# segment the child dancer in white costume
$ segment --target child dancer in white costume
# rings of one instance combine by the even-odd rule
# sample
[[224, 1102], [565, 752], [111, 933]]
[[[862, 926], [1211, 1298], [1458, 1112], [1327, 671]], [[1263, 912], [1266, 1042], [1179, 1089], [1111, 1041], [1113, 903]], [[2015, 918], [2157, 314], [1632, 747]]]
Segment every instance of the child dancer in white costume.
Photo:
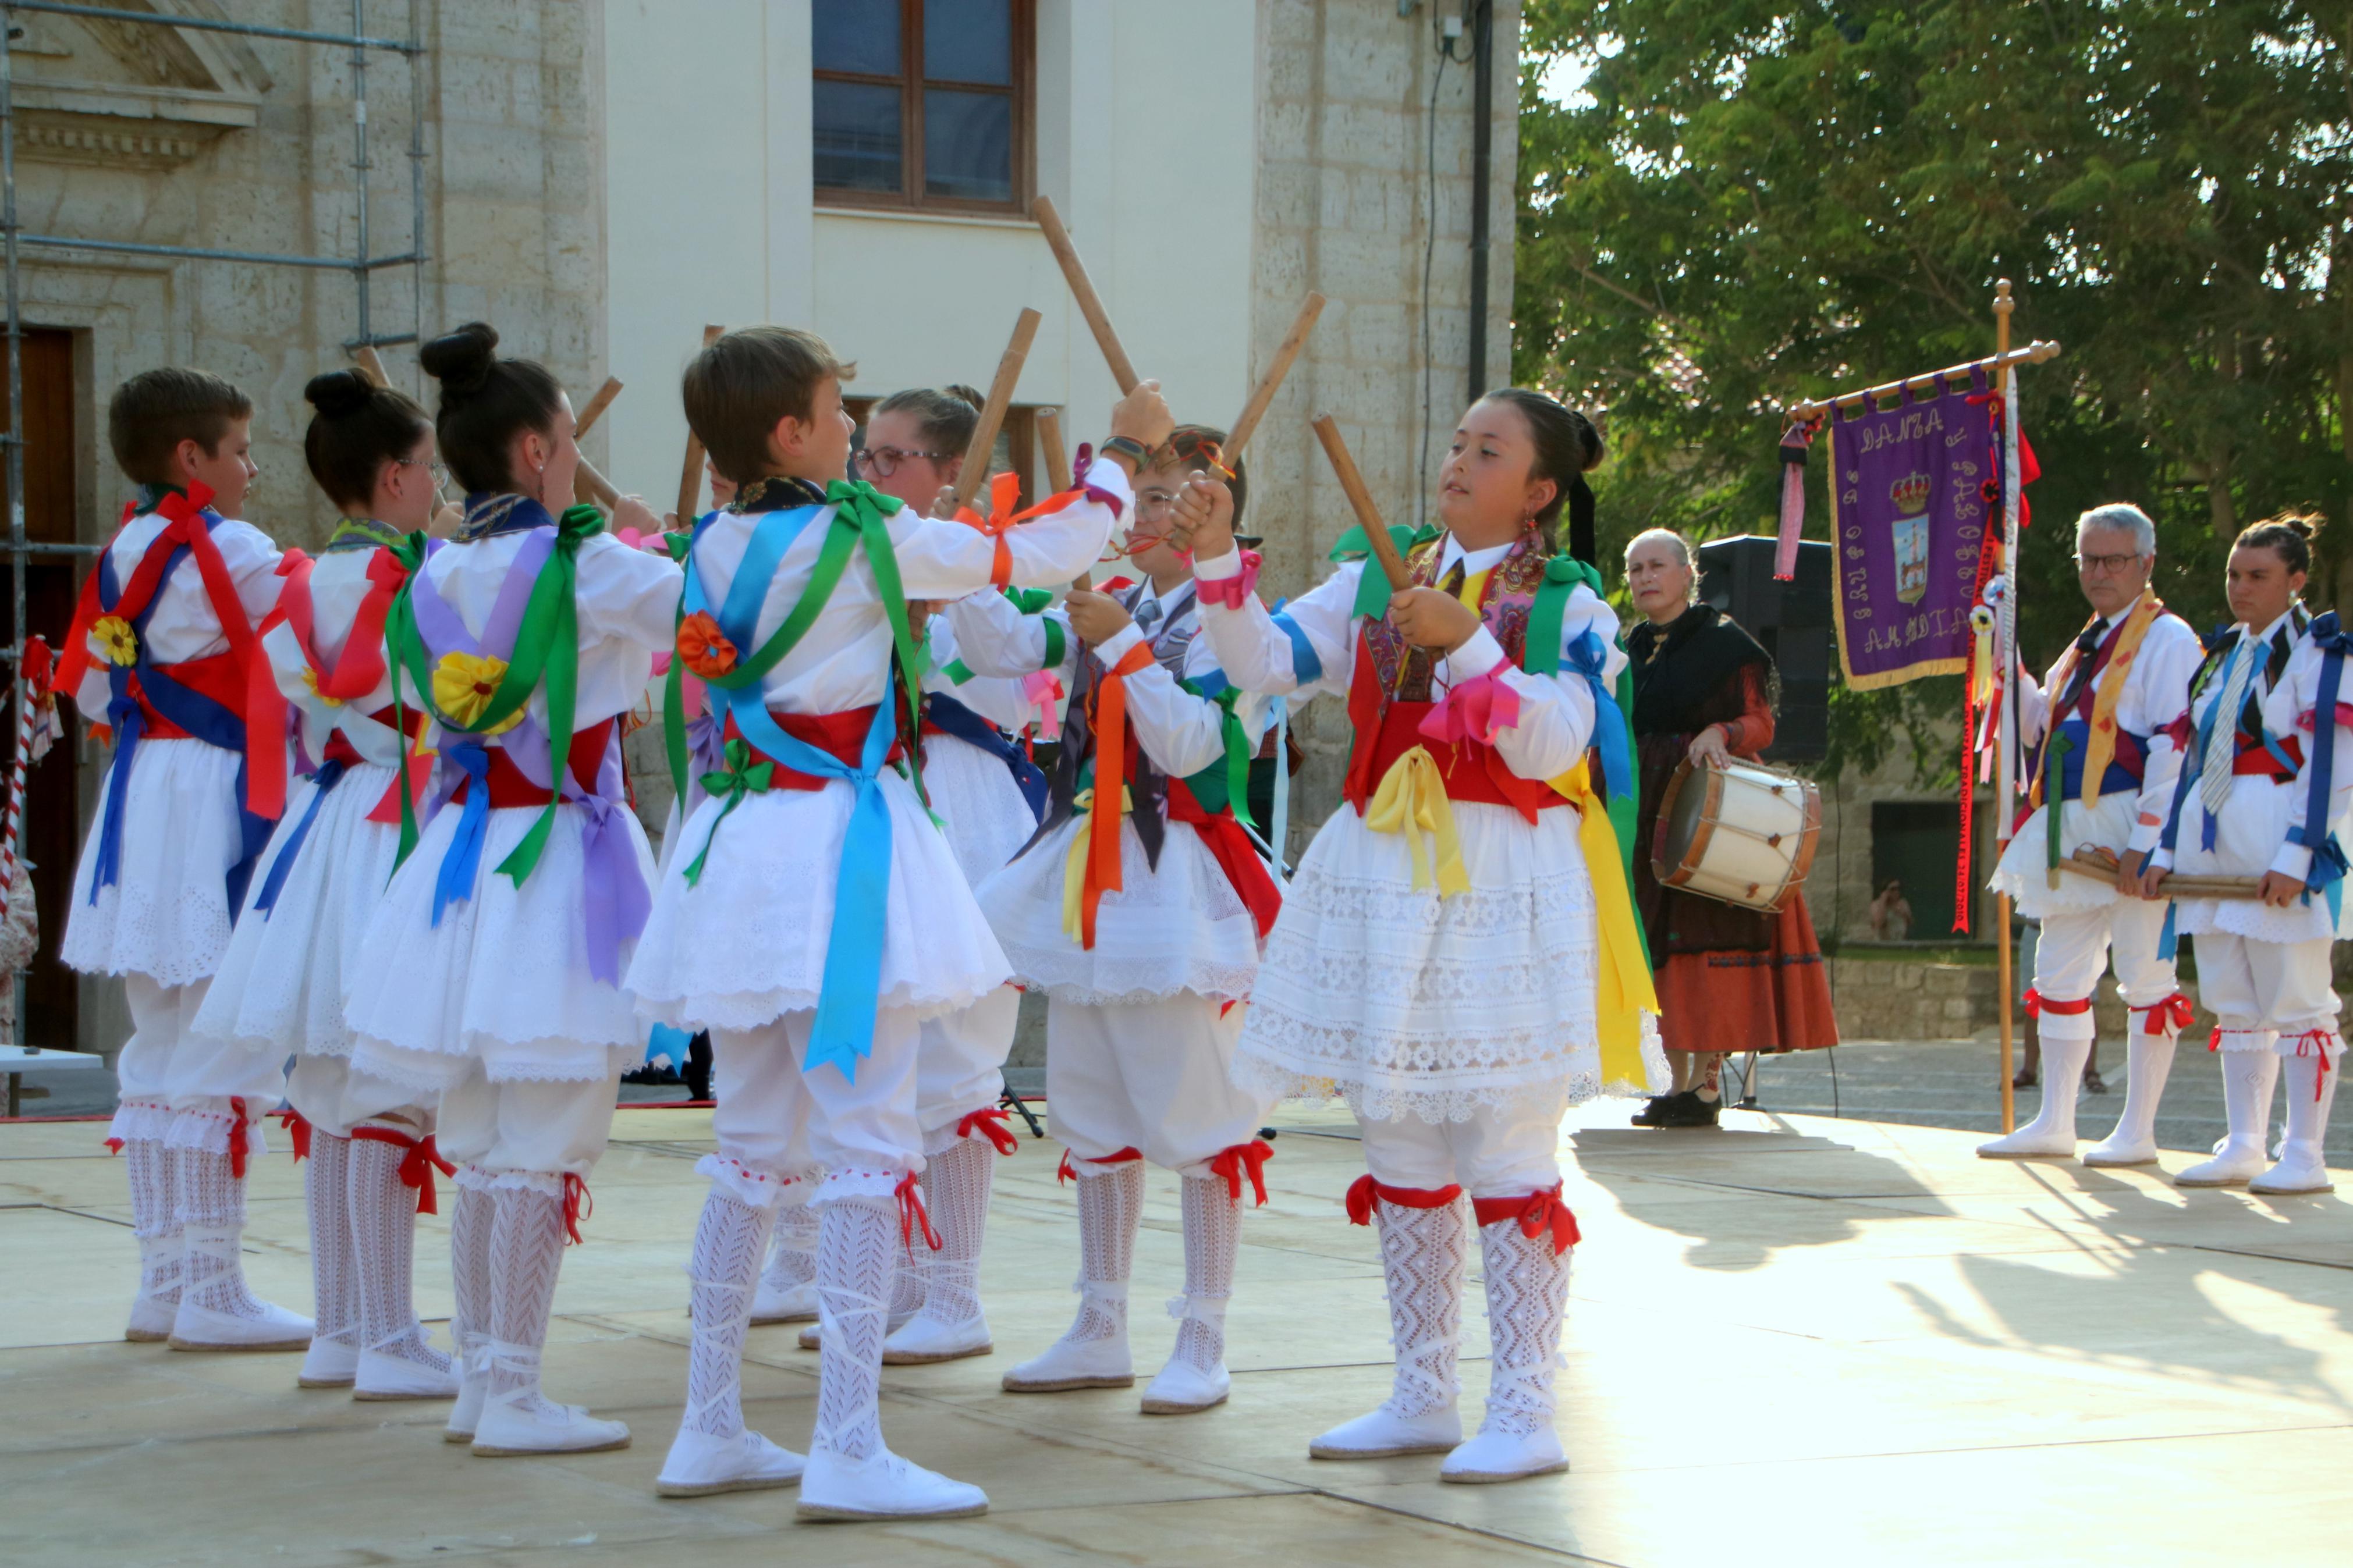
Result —
[[[1466, 411], [1440, 471], [1437, 512], [1447, 531], [1413, 545], [1406, 559], [1414, 586], [1391, 594], [1379, 567], [1355, 561], [1272, 616], [1251, 590], [1252, 563], [1235, 552], [1214, 492], [1187, 491], [1205, 635], [1237, 683], [1261, 692], [1346, 691], [1355, 731], [1346, 796], [1303, 856], [1266, 952], [1236, 1058], [1237, 1079], [1271, 1097], [1336, 1089], [1358, 1117], [1369, 1173], [1349, 1195], [1352, 1218], [1378, 1220], [1398, 1362], [1394, 1393], [1379, 1409], [1316, 1437], [1310, 1453], [1329, 1459], [1446, 1451], [1442, 1480], [1494, 1482], [1565, 1468], [1552, 1384], [1577, 1226], [1562, 1201], [1556, 1132], [1567, 1106], [1609, 1089], [1635, 1093], [1665, 1065], [1646, 1061], [1636, 1029], [1602, 1027], [1603, 963], [1638, 960], [1623, 868], [1585, 770], [1588, 744], [1598, 741], [1613, 787], [1631, 789], [1630, 742], [1612, 690], [1625, 659], [1590, 568], [1549, 552], [1543, 532], [1569, 499], [1590, 520], [1582, 473], [1599, 458], [1600, 439], [1583, 417], [1537, 393], [1506, 388]], [[1457, 1410], [1457, 1338], [1472, 1218], [1483, 1257], [1493, 1356], [1485, 1422], [1466, 1443]]]
[[164, 368], [132, 377], [111, 400], [110, 439], [117, 461], [141, 495], [88, 578], [57, 676], [92, 724], [111, 730], [115, 749], [77, 870], [60, 958], [75, 970], [122, 976], [134, 1028], [117, 1062], [121, 1096], [109, 1142], [125, 1152], [142, 1275], [124, 1337], [190, 1350], [295, 1350], [308, 1347], [311, 1321], [255, 1299], [245, 1284], [239, 1258], [248, 1162], [261, 1151], [260, 1120], [282, 1091], [284, 1061], [196, 1037], [190, 1028], [224, 952], [285, 789], [284, 706], [267, 679], [255, 629], [279, 596], [278, 549], [260, 531], [235, 519], [256, 471], [248, 457], [251, 402], [227, 381], [200, 371]]
[[[2166, 907], [2138, 893], [2147, 856], [2157, 847], [2182, 763], [2174, 735], [2201, 651], [2198, 637], [2148, 587], [2156, 556], [2155, 526], [2137, 508], [2117, 503], [2083, 513], [2076, 531], [2079, 581], [2094, 615], [2040, 686], [2019, 669], [2022, 737], [2036, 747], [2029, 761], [2031, 812], [2014, 834], [1990, 884], [2013, 898], [2021, 916], [2042, 921], [2028, 1009], [2036, 1017], [2042, 1056], [2041, 1104], [2032, 1121], [1978, 1149], [1987, 1158], [2073, 1157], [2076, 1152], [2075, 1108], [2084, 1068], [2097, 1035], [2092, 1000], [2104, 967], [2111, 963], [2129, 1010], [2127, 1099], [2116, 1137], [2092, 1152], [2094, 1164], [2137, 1152], [2155, 1110], [2188, 1008], [2178, 989], [2174, 963], [2158, 952]], [[2085, 845], [2108, 848], [2124, 863], [2114, 883], [2055, 868]]]
[[436, 508], [431, 421], [409, 397], [346, 369], [314, 376], [305, 394], [316, 410], [303, 442], [311, 475], [344, 515], [319, 560], [289, 555], [278, 605], [260, 636], [278, 689], [293, 707], [311, 776], [292, 795], [194, 1028], [198, 1035], [236, 1044], [274, 1063], [296, 1058], [287, 1088], [298, 1156], [308, 1154], [306, 1184], [318, 1324], [298, 1380], [306, 1387], [352, 1387], [360, 1400], [454, 1397], [459, 1385], [449, 1360], [430, 1347], [414, 1311], [410, 1284], [415, 1214], [436, 1211], [434, 1122], [438, 1097], [354, 1069], [343, 1010], [347, 978], [369, 964], [362, 942], [398, 855], [403, 733], [396, 725], [383, 632], [395, 597], [421, 557], [422, 532]]
[[[2213, 641], [2178, 735], [2186, 757], [2161, 843], [2143, 880], [2147, 896], [2163, 899], [2168, 874], [2262, 878], [2260, 900], [2180, 899], [2175, 905], [2175, 931], [2195, 933], [2200, 999], [2218, 1019], [2213, 1040], [2221, 1056], [2229, 1133], [2213, 1156], [2174, 1177], [2180, 1186], [2241, 1185], [2271, 1194], [2330, 1191], [2323, 1147], [2343, 1046], [2330, 963], [2337, 927], [2330, 885], [2343, 877], [2344, 858], [2335, 833], [2353, 788], [2353, 710], [2342, 675], [2348, 645], [2333, 614], [2308, 621], [2297, 599], [2310, 567], [2310, 521], [2291, 516], [2250, 526], [2236, 540], [2228, 564], [2230, 603], [2239, 620]], [[2265, 1170], [2270, 1104], [2284, 1060], [2289, 1128], [2278, 1163]]]
[[[680, 829], [629, 982], [649, 1016], [713, 1037], [718, 1151], [698, 1168], [712, 1178], [691, 1266], [694, 1313], [686, 1412], [657, 1486], [666, 1496], [803, 1482], [799, 1511], [813, 1518], [881, 1518], [968, 1514], [987, 1506], [981, 1491], [894, 1456], [882, 1440], [877, 1401], [892, 1251], [934, 1237], [915, 1190], [923, 1141], [915, 1112], [919, 1023], [998, 990], [1010, 976], [943, 837], [908, 779], [889, 766], [902, 749], [894, 659], [912, 686], [915, 649], [905, 597], [955, 597], [1006, 579], [1021, 584], [1065, 581], [1092, 563], [1127, 500], [1126, 478], [1115, 467], [1026, 525], [994, 539], [960, 522], [924, 520], [864, 484], [843, 480], [851, 426], [839, 403], [843, 365], [814, 334], [771, 326], [727, 333], [690, 365], [682, 389], [690, 422], [722, 471], [743, 487], [730, 510], [697, 523], [677, 631], [678, 665], [709, 681], [714, 710], [724, 713], [723, 767], [702, 779], [708, 796]], [[741, 1352], [769, 1226], [786, 1192], [819, 1173], [797, 1164], [797, 1142], [821, 1169], [818, 1277], [822, 1334], [817, 1431], [804, 1461], [744, 1427], [740, 1408]], [[1148, 382], [1116, 408], [1113, 430], [1132, 441], [1158, 438], [1168, 426], [1165, 405]], [[672, 737], [674, 773], [686, 771], [682, 732]]]
[[[388, 639], [400, 709], [422, 710], [439, 757], [437, 811], [394, 875], [368, 926], [369, 967], [347, 977], [354, 1069], [440, 1098], [438, 1143], [458, 1169], [451, 1232], [461, 1391], [446, 1436], [490, 1457], [625, 1447], [628, 1428], [543, 1397], [539, 1376], [563, 1250], [586, 1212], [586, 1178], [607, 1144], [619, 1074], [643, 1050], [640, 1026], [620, 981], [647, 906], [651, 852], [623, 793], [616, 722], [645, 692], [654, 651], [670, 641], [681, 572], [667, 557], [630, 549], [606, 532], [593, 508], [568, 508], [578, 456], [569, 400], [543, 365], [495, 356], [496, 332], [477, 322], [424, 345], [421, 364], [440, 382], [439, 450], [469, 496], [458, 536], [426, 561], [394, 607]], [[659, 525], [626, 501], [623, 514]]]
[[1019, 976], [1048, 994], [1048, 1108], [1079, 1190], [1082, 1306], [1070, 1330], [1050, 1348], [1005, 1374], [1007, 1390], [1039, 1393], [1133, 1384], [1126, 1291], [1149, 1161], [1180, 1175], [1187, 1275], [1174, 1350], [1142, 1397], [1145, 1414], [1175, 1415], [1208, 1409], [1229, 1397], [1223, 1323], [1234, 1283], [1244, 1187], [1265, 1198], [1261, 1172], [1271, 1148], [1255, 1136], [1272, 1100], [1233, 1083], [1229, 1069], [1264, 935], [1281, 902], [1271, 877], [1236, 816], [1264, 704], [1232, 689], [1200, 637], [1189, 564], [1169, 538], [1177, 490], [1215, 458], [1223, 432], [1181, 426], [1140, 479], [1130, 555], [1144, 580], [1118, 595], [1074, 592], [1062, 616], [1023, 617], [1003, 600], [976, 595], [950, 608], [968, 663], [999, 676], [1050, 670], [1073, 692], [1044, 828], [1014, 861], [982, 885], [978, 895]]

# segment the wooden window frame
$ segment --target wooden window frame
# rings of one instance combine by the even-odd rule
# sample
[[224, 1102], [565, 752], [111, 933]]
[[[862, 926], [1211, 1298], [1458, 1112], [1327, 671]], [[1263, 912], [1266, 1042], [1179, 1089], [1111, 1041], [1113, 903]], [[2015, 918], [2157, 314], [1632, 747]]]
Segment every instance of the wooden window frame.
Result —
[[1011, 197], [1003, 203], [927, 195], [924, 191], [923, 122], [923, 25], [926, 0], [900, 0], [901, 73], [895, 77], [813, 68], [813, 80], [895, 88], [901, 98], [902, 186], [894, 193], [817, 184], [814, 195], [820, 205], [1005, 217], [1026, 216], [1034, 193], [1036, 95], [1036, 0], [1008, 0], [1012, 31], [1009, 88], [942, 79], [941, 89], [1006, 95], [1011, 100]]

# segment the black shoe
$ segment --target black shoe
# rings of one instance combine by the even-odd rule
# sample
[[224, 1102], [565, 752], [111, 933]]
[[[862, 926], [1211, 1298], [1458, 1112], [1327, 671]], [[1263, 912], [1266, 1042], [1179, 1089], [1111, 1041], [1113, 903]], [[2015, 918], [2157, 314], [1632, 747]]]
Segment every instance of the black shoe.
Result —
[[1665, 1128], [1716, 1128], [1719, 1124], [1720, 1100], [1704, 1100], [1693, 1090], [1672, 1098], [1662, 1110], [1659, 1125]]
[[1631, 1115], [1631, 1124], [1640, 1127], [1657, 1127], [1662, 1125], [1662, 1119], [1668, 1105], [1679, 1097], [1672, 1095], [1651, 1096], [1643, 1107]]

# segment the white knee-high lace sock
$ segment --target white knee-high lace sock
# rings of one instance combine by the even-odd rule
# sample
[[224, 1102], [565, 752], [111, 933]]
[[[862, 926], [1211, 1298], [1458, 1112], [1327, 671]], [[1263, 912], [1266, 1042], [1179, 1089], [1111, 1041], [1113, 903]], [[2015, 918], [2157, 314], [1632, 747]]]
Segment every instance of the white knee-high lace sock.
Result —
[[1514, 1218], [1480, 1227], [1492, 1344], [1490, 1392], [1482, 1428], [1525, 1437], [1552, 1426], [1555, 1415], [1554, 1379], [1569, 1284], [1569, 1253], [1556, 1253], [1548, 1232], [1530, 1238]]
[[930, 1158], [923, 1178], [928, 1211], [944, 1244], [939, 1251], [918, 1250], [917, 1263], [923, 1276], [923, 1308], [933, 1320], [952, 1323], [966, 1322], [981, 1314], [977, 1288], [978, 1267], [997, 1154], [991, 1143], [978, 1138], [958, 1138], [947, 1150]]
[[1207, 1373], [1224, 1363], [1224, 1318], [1233, 1288], [1241, 1220], [1240, 1205], [1222, 1178], [1182, 1177], [1180, 1200], [1186, 1262], [1186, 1293], [1169, 1304], [1179, 1323], [1174, 1354]]
[[2307, 1146], [2317, 1159], [2324, 1146], [2327, 1129], [2342, 1067], [2317, 1052], [2310, 1056], [2301, 1055], [2285, 1059], [2284, 1076], [2286, 1085], [2286, 1140]]
[[816, 1279], [816, 1252], [818, 1231], [818, 1217], [816, 1210], [807, 1202], [786, 1205], [776, 1212], [774, 1227], [775, 1249], [763, 1276], [763, 1283], [779, 1291], [811, 1283]]
[[741, 1408], [742, 1361], [753, 1300], [775, 1211], [748, 1205], [716, 1184], [705, 1199], [689, 1266], [692, 1324], [687, 1397], [682, 1429], [720, 1437], [731, 1437], [744, 1430]]
[[166, 1308], [176, 1308], [180, 1298], [185, 1267], [184, 1225], [176, 1199], [175, 1156], [159, 1139], [132, 1139], [125, 1142], [124, 1150], [135, 1237], [139, 1244], [142, 1261], [141, 1294]]
[[453, 1203], [450, 1226], [454, 1307], [450, 1330], [462, 1372], [480, 1373], [483, 1369], [481, 1356], [490, 1338], [492, 1298], [491, 1252], [497, 1206], [491, 1191], [461, 1182]]
[[534, 1413], [554, 1414], [540, 1392], [541, 1364], [565, 1237], [561, 1200], [546, 1193], [518, 1187], [501, 1187], [495, 1192], [496, 1214], [491, 1241], [491, 1300], [488, 1398]]
[[171, 1152], [175, 1163], [176, 1191], [187, 1248], [184, 1288], [186, 1300], [197, 1307], [237, 1317], [263, 1317], [262, 1304], [250, 1293], [242, 1272], [240, 1240], [245, 1219], [245, 1180], [234, 1174], [229, 1154], [184, 1146]]
[[1452, 1202], [1435, 1208], [1414, 1208], [1377, 1199], [1375, 1208], [1380, 1240], [1396, 1360], [1393, 1391], [1383, 1407], [1396, 1416], [1413, 1420], [1451, 1406], [1459, 1394], [1459, 1342], [1472, 1226], [1469, 1198], [1458, 1195]]
[[1145, 1173], [1142, 1161], [1129, 1160], [1077, 1179], [1082, 1256], [1081, 1308], [1064, 1340], [1082, 1342], [1111, 1338], [1124, 1331], [1128, 1324], [1126, 1292], [1144, 1196]]
[[417, 1191], [401, 1181], [400, 1169], [406, 1152], [400, 1145], [375, 1140], [349, 1140], [348, 1212], [354, 1253], [361, 1348], [446, 1373], [449, 1360], [431, 1348], [415, 1312], [413, 1299], [413, 1252]]
[[893, 1251], [899, 1247], [894, 1205], [887, 1198], [845, 1196], [829, 1200], [821, 1206], [818, 1269], [820, 1333], [820, 1386], [812, 1447], [854, 1460], [870, 1459], [883, 1449], [879, 1414], [879, 1384]]
[[331, 1341], [356, 1351], [362, 1347], [354, 1254], [347, 1199], [351, 1146], [350, 1140], [312, 1128], [305, 1170], [305, 1194], [311, 1246], [315, 1306], [314, 1341]]

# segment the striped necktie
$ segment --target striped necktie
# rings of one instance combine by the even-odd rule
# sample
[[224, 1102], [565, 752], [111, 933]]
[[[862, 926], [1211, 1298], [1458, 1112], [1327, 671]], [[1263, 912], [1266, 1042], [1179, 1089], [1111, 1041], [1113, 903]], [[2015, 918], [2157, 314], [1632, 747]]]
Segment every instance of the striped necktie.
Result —
[[2242, 632], [2226, 661], [2202, 760], [2200, 784], [2200, 798], [2210, 815], [2218, 816], [2228, 805], [2235, 761], [2238, 718], [2258, 660], [2252, 649], [2252, 634]]

